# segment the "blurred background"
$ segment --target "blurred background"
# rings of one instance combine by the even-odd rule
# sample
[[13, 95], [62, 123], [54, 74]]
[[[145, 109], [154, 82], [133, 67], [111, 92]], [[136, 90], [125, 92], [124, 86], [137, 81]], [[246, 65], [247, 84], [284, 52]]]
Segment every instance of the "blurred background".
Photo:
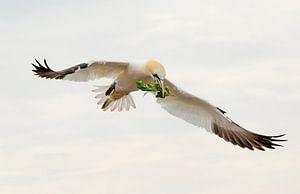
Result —
[[[300, 133], [298, 125], [300, 118], [300, 0], [254, 0], [170, 1], [166, 0], [142, 1], [71, 1], [1, 0], [0, 5], [0, 48], [1, 66], [0, 87], [0, 194], [63, 194], [67, 193], [84, 194], [153, 194], [244, 193], [299, 194], [300, 164], [299, 144]], [[95, 60], [134, 61], [159, 60], [166, 68], [168, 78], [181, 88], [210, 102], [226, 111], [233, 120], [250, 130], [267, 135], [276, 135], [284, 133], [289, 141], [283, 143], [285, 147], [263, 152], [245, 150], [226, 142], [220, 138], [170, 115], [156, 103], [154, 96], [137, 93], [133, 95], [138, 108], [129, 112], [101, 112], [91, 91], [94, 85], [106, 85], [110, 81], [104, 80], [82, 83], [41, 79], [33, 76], [31, 64], [36, 59], [46, 58], [53, 69], [58, 70], [83, 62]]]

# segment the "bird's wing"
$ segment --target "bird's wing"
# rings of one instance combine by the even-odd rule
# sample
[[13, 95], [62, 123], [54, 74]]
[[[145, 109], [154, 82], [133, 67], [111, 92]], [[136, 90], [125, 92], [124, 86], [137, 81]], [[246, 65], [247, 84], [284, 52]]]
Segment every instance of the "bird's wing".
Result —
[[212, 132], [225, 140], [230, 142], [235, 145], [238, 145], [243, 148], [248, 148], [252, 150], [255, 148], [263, 151], [265, 147], [266, 148], [274, 149], [274, 146], [281, 146], [273, 142], [276, 141], [285, 141], [276, 138], [282, 137], [284, 135], [274, 136], [267, 136], [254, 133], [245, 129], [237, 124], [231, 120], [226, 116], [224, 111], [219, 108], [213, 106], [207, 102], [180, 89], [166, 79], [164, 84], [169, 87], [171, 94], [172, 95], [165, 98], [161, 98], [157, 100], [160, 105], [169, 113], [190, 123], [199, 127], [205, 128], [207, 131]]
[[39, 61], [35, 60], [36, 64], [32, 64], [34, 68], [32, 71], [36, 73], [34, 74], [40, 77], [54, 79], [59, 79], [75, 81], [87, 81], [102, 78], [104, 77], [109, 78], [115, 78], [117, 77], [125, 71], [129, 64], [130, 63], [120, 62], [115, 62], [97, 61], [89, 63], [82, 63], [66, 69], [59, 71], [55, 71], [50, 68], [47, 63], [45, 59], [44, 60], [44, 65], [42, 65]]

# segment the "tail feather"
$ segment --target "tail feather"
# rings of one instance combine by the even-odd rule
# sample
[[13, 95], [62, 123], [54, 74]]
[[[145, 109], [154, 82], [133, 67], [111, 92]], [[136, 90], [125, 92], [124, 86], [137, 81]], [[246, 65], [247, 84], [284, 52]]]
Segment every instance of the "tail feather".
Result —
[[132, 98], [130, 94], [128, 95], [128, 99], [130, 106], [133, 106], [131, 107], [136, 108], [136, 106], [133, 99]]
[[112, 107], [114, 103], [115, 103], [113, 99], [109, 98], [103, 103], [103, 104], [101, 108], [104, 112], [105, 111]]
[[115, 101], [111, 103], [113, 103], [111, 108], [111, 112], [112, 112], [118, 108], [119, 104], [120, 101], [118, 100]]
[[121, 105], [118, 106], [118, 110], [120, 113], [123, 109], [124, 107], [124, 103], [126, 96], [124, 99], [124, 97], [120, 99], [119, 100], [118, 102], [120, 103], [117, 103]]
[[95, 97], [97, 99], [99, 99], [97, 103], [97, 105], [102, 105], [101, 108], [104, 111], [111, 109], [109, 110], [112, 112], [116, 110], [117, 110], [120, 112], [124, 110], [129, 111], [130, 109], [130, 107], [135, 108], [136, 108], [136, 106], [130, 94], [124, 95], [122, 98], [118, 99], [114, 99], [109, 96], [106, 95], [107, 91], [110, 87], [111, 86], [96, 86], [97, 88], [91, 91], [98, 93]]
[[106, 96], [105, 95], [104, 93], [100, 93], [95, 96], [96, 99], [100, 99]]
[[125, 98], [124, 103], [124, 107], [127, 112], [130, 108], [130, 104], [128, 98]]

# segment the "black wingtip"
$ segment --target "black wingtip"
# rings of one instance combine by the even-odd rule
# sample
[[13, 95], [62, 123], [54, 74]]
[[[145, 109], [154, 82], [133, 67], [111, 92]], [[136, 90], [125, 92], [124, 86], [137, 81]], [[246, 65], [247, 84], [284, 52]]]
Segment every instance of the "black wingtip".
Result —
[[284, 146], [273, 142], [283, 142], [288, 140], [284, 139], [277, 139], [282, 137], [286, 135], [284, 134], [280, 134], [282, 135], [268, 136], [264, 136], [265, 139], [269, 141], [269, 147], [267, 148], [274, 149], [276, 148], [274, 147], [284, 147]]
[[276, 139], [282, 137], [286, 135], [284, 134], [272, 136], [269, 136], [257, 134], [251, 133], [256, 136], [255, 141], [256, 142], [254, 146], [255, 149], [262, 151], [266, 151], [266, 147], [268, 149], [276, 149], [276, 147], [285, 147], [282, 145], [276, 143], [278, 142], [283, 142], [288, 140], [280, 139]]
[[218, 107], [215, 108], [223, 114], [226, 114], [227, 112]]
[[286, 139], [276, 139], [279, 138], [283, 137], [286, 135], [284, 134], [280, 134], [282, 135], [270, 136], [271, 141], [275, 141], [280, 142], [289, 141]]
[[35, 61], [37, 64], [36, 66], [33, 62], [32, 65], [35, 69], [35, 70], [39, 71], [43, 71], [48, 70], [53, 71], [48, 65], [46, 59], [43, 60], [44, 64], [43, 66], [35, 57]]
[[43, 59], [43, 64], [36, 59], [35, 60], [35, 65], [34, 63], [32, 64], [33, 68], [33, 70], [32, 70], [35, 74], [36, 75], [43, 78], [50, 79], [63, 79], [63, 78], [66, 74], [62, 73], [64, 72], [56, 71], [52, 70], [49, 66], [46, 60], [47, 59]]
[[270, 136], [273, 138], [277, 138], [285, 136], [285, 134], [280, 134], [282, 135]]
[[44, 57], [44, 61], [43, 59], [45, 65], [47, 68], [48, 69], [52, 71], [53, 71], [48, 65], [46, 59]]
[[41, 67], [43, 67], [39, 61], [35, 58], [35, 62]]

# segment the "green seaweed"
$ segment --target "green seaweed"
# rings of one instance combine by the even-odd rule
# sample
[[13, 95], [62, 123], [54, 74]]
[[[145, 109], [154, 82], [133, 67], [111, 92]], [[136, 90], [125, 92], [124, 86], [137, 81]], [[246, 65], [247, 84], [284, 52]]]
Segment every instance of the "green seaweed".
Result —
[[140, 80], [139, 80], [137, 81], [136, 82], [136, 87], [141, 90], [144, 91], [148, 92], [152, 92], [156, 93], [156, 98], [164, 98], [171, 95], [170, 91], [168, 86], [167, 85], [164, 89], [164, 96], [163, 93], [162, 89], [158, 83], [154, 83], [154, 84], [151, 83], [147, 84]]

